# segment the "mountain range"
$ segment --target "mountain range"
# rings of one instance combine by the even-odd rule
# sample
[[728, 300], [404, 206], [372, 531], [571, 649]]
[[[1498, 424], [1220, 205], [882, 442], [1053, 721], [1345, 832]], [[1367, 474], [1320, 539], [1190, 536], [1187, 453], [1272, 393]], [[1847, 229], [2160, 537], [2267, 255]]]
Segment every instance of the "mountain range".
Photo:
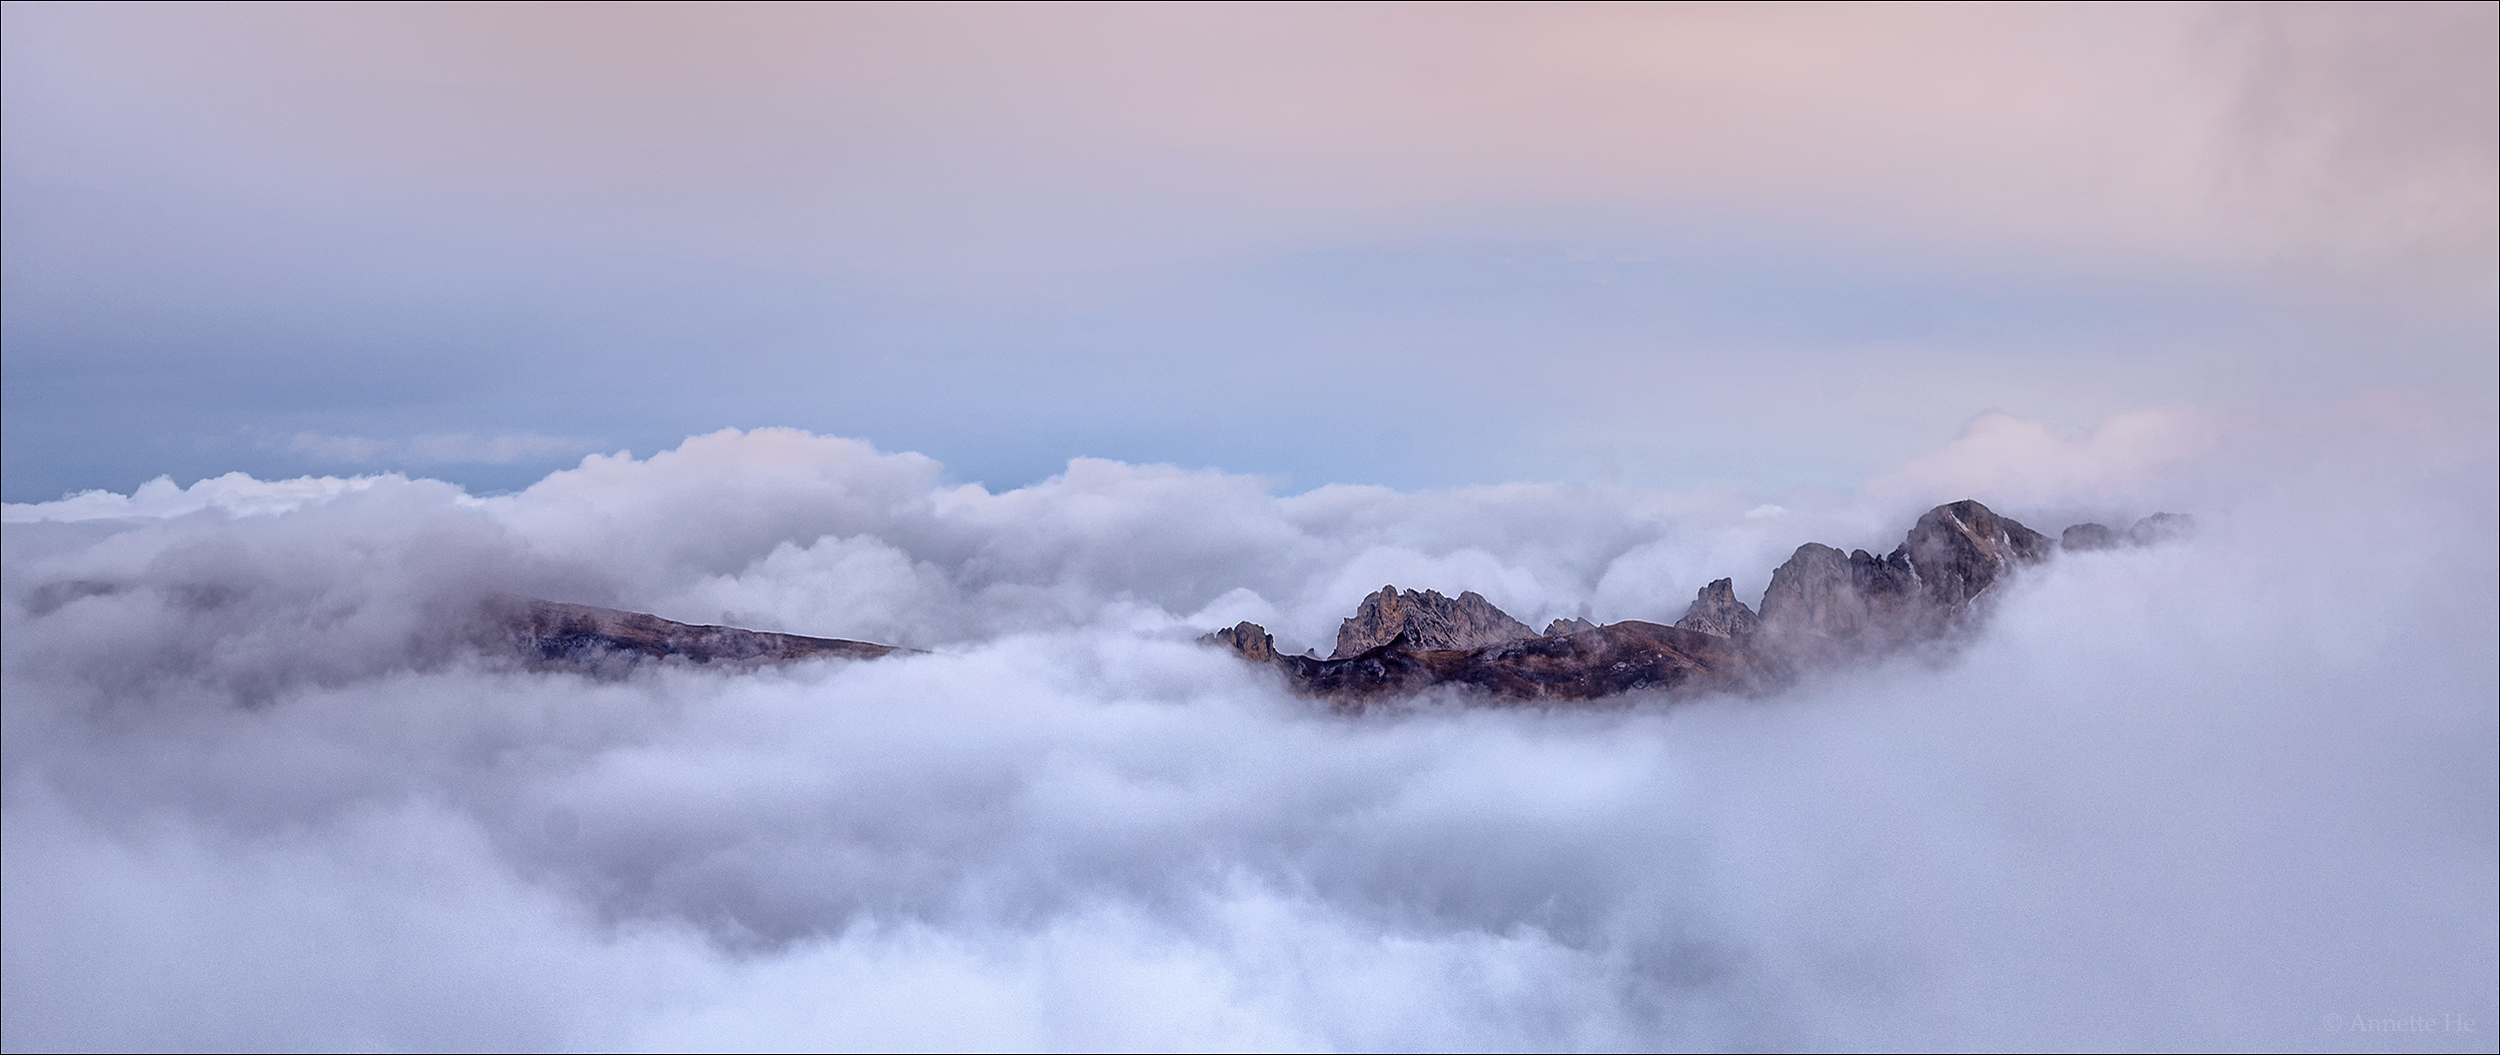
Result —
[[[1509, 701], [1585, 701], [1645, 690], [1681, 695], [1770, 690], [1816, 668], [1867, 660], [1953, 640], [1983, 619], [1994, 586], [2058, 553], [2156, 544], [2184, 535], [2193, 523], [2182, 514], [2156, 513], [2121, 531], [2096, 523], [2076, 524], [2052, 539], [1969, 499], [1929, 509], [1887, 555], [1806, 543], [1773, 571], [1757, 610], [1741, 602], [1727, 577], [1707, 583], [1673, 625], [1637, 620], [1598, 625], [1583, 619], [1557, 619], [1538, 633], [1472, 591], [1456, 596], [1384, 585], [1341, 624], [1331, 656], [1280, 654], [1266, 628], [1246, 621], [1200, 639], [1274, 670], [1295, 691], [1351, 708], [1444, 685]], [[648, 662], [754, 665], [823, 657], [867, 660], [912, 649], [866, 642], [685, 624], [635, 612], [504, 596], [487, 606], [497, 636], [534, 666], [617, 673]]]

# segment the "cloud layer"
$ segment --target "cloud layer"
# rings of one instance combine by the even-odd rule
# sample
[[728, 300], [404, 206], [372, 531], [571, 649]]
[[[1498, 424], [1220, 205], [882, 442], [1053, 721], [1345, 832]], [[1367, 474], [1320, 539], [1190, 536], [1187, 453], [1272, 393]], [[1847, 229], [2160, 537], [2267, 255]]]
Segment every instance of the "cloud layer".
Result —
[[[949, 485], [933, 460], [786, 430], [711, 434], [647, 459], [597, 455], [518, 494], [479, 499], [432, 480], [225, 481], [137, 496], [103, 519], [100, 495], [9, 511], [5, 559], [5, 1028], [7, 1046], [671, 1047], [2380, 1047], [2349, 1016], [2465, 1015], [2480, 1032], [2404, 1036], [2405, 1050], [2484, 1047], [2495, 1020], [2494, 510], [2488, 453], [2367, 475], [2338, 462], [2456, 437], [2397, 422], [2329, 452], [2162, 431], [2158, 414], [2061, 441], [2024, 422], [1987, 423], [1901, 477], [1937, 484], [2027, 457], [2076, 489], [2002, 502], [2003, 512], [2194, 505], [2207, 530], [2181, 546], [2069, 556], [2013, 586], [1986, 634], [1953, 657], [1860, 671], [1773, 698], [1535, 712], [1440, 698], [1354, 720], [1324, 713], [1191, 636], [1202, 627], [1259, 617], [1294, 645], [1322, 645], [1357, 596], [1383, 583], [1481, 591], [1521, 618], [1673, 616], [1703, 580], [1733, 573], [1747, 598], [1794, 543], [1885, 544], [1931, 496], [1836, 499], [1769, 512], [1757, 496], [1529, 485], [1412, 493], [1343, 487], [1277, 497], [1257, 479], [1094, 461], [1014, 492]], [[439, 632], [464, 606], [497, 589], [928, 648], [929, 656], [746, 673], [670, 668], [612, 682], [513, 669]]]

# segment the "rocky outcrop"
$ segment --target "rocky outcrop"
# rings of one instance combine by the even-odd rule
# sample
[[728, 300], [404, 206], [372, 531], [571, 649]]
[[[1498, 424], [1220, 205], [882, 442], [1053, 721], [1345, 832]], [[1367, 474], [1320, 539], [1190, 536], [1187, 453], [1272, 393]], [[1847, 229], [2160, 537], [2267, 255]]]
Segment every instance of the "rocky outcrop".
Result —
[[2163, 512], [2158, 512], [2137, 521], [2128, 532], [2128, 541], [2134, 546], [2151, 546], [2186, 538], [2194, 532], [2194, 519], [2187, 515]]
[[2186, 537], [2193, 532], [2194, 522], [2188, 515], [2158, 512], [2137, 521], [2123, 534], [2099, 523], [2084, 523], [2067, 527], [2058, 542], [2061, 549], [2076, 552], [2156, 545]]
[[1355, 615], [1343, 621], [1331, 659], [1348, 659], [1404, 636], [1407, 647], [1430, 650], [1465, 650], [1538, 635], [1534, 631], [1501, 611], [1480, 595], [1470, 590], [1453, 599], [1431, 590], [1399, 592], [1395, 586], [1386, 586], [1363, 600]]
[[[1275, 654], [1271, 645], [1263, 646], [1266, 656], [1298, 691], [1349, 706], [1411, 694], [1436, 685], [1454, 685], [1497, 697], [1521, 701], [1584, 701], [1639, 690], [1730, 691], [1748, 687], [1756, 671], [1752, 655], [1725, 637], [1652, 623], [1629, 621], [1556, 635], [1523, 637], [1471, 649], [1420, 649], [1405, 634], [1354, 655], [1324, 659]], [[1255, 658], [1261, 646], [1243, 647], [1238, 642], [1265, 642], [1269, 636], [1254, 623], [1209, 635], [1209, 640], [1231, 646], [1245, 658]]]
[[1646, 689], [1692, 692], [1730, 691], [1748, 686], [1754, 672], [1751, 654], [1724, 637], [1642, 621], [1623, 621], [1555, 637], [1519, 639], [1475, 650], [1446, 661], [1438, 673], [1442, 681], [1468, 686], [1498, 696], [1524, 700], [1586, 700]]
[[1272, 636], [1260, 624], [1244, 621], [1234, 627], [1219, 629], [1201, 639], [1202, 643], [1215, 644], [1233, 649], [1247, 659], [1257, 662], [1269, 662], [1277, 657]]
[[1918, 577], [1903, 548], [1881, 559], [1861, 549], [1847, 554], [1826, 545], [1807, 543], [1773, 572], [1759, 615], [1766, 648], [1803, 659], [1819, 660], [1884, 650], [1934, 631], [1935, 622], [1920, 592]]
[[1938, 637], [1962, 622], [1973, 601], [2018, 567], [2048, 559], [2058, 545], [2045, 536], [1972, 500], [1938, 506], [1922, 516], [1892, 553], [1879, 557], [1858, 549], [1844, 556], [1831, 546], [1804, 544], [1774, 574], [1763, 600], [1761, 619], [1768, 644], [1793, 662], [1816, 662], [1893, 650], [1913, 642]]
[[[2061, 544], [1972, 500], [1938, 506], [1920, 517], [1897, 547], [1882, 557], [1808, 542], [1773, 572], [1758, 613], [1738, 600], [1730, 578], [1705, 585], [1674, 627], [1633, 620], [1598, 627], [1583, 619], [1556, 619], [1538, 636], [1472, 592], [1455, 599], [1385, 586], [1342, 625], [1332, 657], [1279, 656], [1266, 630], [1248, 622], [1206, 637], [1251, 660], [1275, 666], [1295, 689], [1348, 707], [1446, 684], [1517, 702], [1586, 700], [1640, 689], [1676, 694], [1766, 690], [1815, 667], [1868, 658], [1952, 636], [1976, 623], [1993, 589], [2023, 568], [2051, 558]], [[2187, 518], [2157, 513], [2121, 536], [2099, 525], [2078, 525], [2065, 531], [2066, 548], [2086, 549], [2180, 536]]]
[[2123, 537], [2105, 525], [2093, 522], [2068, 526], [2062, 534], [2059, 542], [2060, 550], [2071, 552], [2093, 551], [2116, 548], [2124, 542]]
[[701, 664], [761, 665], [817, 658], [869, 659], [909, 650], [875, 643], [679, 623], [643, 613], [515, 597], [499, 597], [485, 604], [488, 626], [532, 665], [610, 674], [653, 661]]
[[2054, 553], [2055, 543], [2012, 519], [1999, 516], [1977, 501], [1966, 500], [1937, 507], [1920, 518], [1892, 558], [1907, 557], [1919, 589], [1932, 609], [1947, 616], [1958, 613], [1991, 585], [2018, 565], [2042, 562]]
[[1760, 620], [1756, 613], [1736, 598], [1731, 579], [1722, 578], [1703, 587], [1685, 613], [1674, 625], [1681, 628], [1732, 638], [1749, 636], [1759, 628]]

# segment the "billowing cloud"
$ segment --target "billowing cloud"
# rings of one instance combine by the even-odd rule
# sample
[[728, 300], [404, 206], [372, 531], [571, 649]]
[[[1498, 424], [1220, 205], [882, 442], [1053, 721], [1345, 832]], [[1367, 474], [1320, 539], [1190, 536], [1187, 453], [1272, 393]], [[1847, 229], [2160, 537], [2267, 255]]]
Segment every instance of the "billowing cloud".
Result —
[[128, 518], [164, 519], [212, 508], [238, 515], [285, 512], [387, 482], [406, 482], [402, 477], [363, 476], [351, 478], [311, 477], [270, 481], [259, 480], [237, 471], [197, 481], [187, 487], [176, 485], [168, 475], [151, 480], [126, 495], [100, 490], [85, 491], [50, 502], [0, 504], [0, 522], [14, 523], [57, 522]]
[[2218, 422], [2191, 407], [2171, 407], [2118, 415], [2080, 438], [2062, 435], [2042, 423], [1999, 412], [1979, 416], [1952, 443], [1879, 476], [1868, 485], [1873, 492], [1906, 496], [1960, 493], [1996, 495], [1995, 501], [2021, 506], [2079, 502], [2103, 506], [2175, 489], [2182, 469], [2212, 450], [2220, 438]]
[[[521, 492], [479, 499], [438, 481], [222, 482], [223, 504], [167, 484], [98, 519], [102, 495], [9, 510], [1, 632], [5, 1027], [9, 1046], [602, 1047], [2347, 1047], [2352, 1019], [2461, 1016], [2477, 1030], [2407, 1036], [2426, 1049], [2480, 1048], [2495, 1022], [2495, 569], [2490, 452], [2371, 475], [2331, 460], [2458, 444], [2459, 433], [2400, 416], [2330, 450], [2180, 445], [2167, 411], [2070, 439], [2021, 421], [1987, 422], [1894, 480], [2023, 481], [2003, 512], [2191, 498], [2208, 529], [2181, 546], [2070, 555], [2011, 585], [1986, 632], [1957, 651], [1813, 682], [1779, 697], [1549, 710], [1478, 707], [1451, 696], [1354, 718], [1326, 713], [1192, 636], [1251, 612], [1310, 645], [1378, 581], [1484, 592], [1517, 615], [1673, 616], [1704, 579], [1735, 574], [1745, 592], [1796, 542], [1884, 545], [1928, 497], [1795, 498], [1536, 485], [1411, 492], [1338, 486], [1281, 497], [1256, 478], [1091, 460], [1010, 492], [950, 484], [934, 460], [791, 430], [711, 433], [647, 458], [596, 455]], [[750, 672], [658, 668], [613, 681], [518, 669], [441, 632], [466, 604], [501, 590], [921, 646], [929, 655]]]

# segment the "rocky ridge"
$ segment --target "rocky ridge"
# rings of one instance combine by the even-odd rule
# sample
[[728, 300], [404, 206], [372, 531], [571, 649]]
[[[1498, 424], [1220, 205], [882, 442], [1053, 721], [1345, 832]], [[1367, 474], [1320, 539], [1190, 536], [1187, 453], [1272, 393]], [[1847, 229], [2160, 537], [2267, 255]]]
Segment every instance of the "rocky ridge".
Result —
[[700, 664], [760, 665], [818, 658], [869, 659], [913, 650], [866, 642], [681, 623], [646, 614], [591, 606], [506, 596], [493, 598], [486, 603], [488, 622], [512, 649], [533, 665], [610, 673], [657, 661]]
[[[1758, 629], [1760, 622], [1758, 615], [1736, 598], [1731, 579], [1722, 578], [1706, 585], [1674, 626], [1729, 638], [1744, 637]], [[1596, 625], [1583, 620], [1573, 620], [1584, 628], [1592, 628]]]
[[[1248, 621], [1201, 639], [1278, 668], [1295, 690], [1351, 706], [1447, 684], [1521, 702], [1587, 700], [1646, 688], [1684, 694], [1768, 690], [1812, 668], [1885, 654], [1952, 637], [1980, 619], [1991, 587], [2060, 551], [2061, 543], [1967, 499], [1936, 507], [1919, 518], [1898, 546], [1883, 556], [1807, 542], [1773, 572], [1757, 612], [1737, 598], [1731, 578], [1706, 584], [1673, 627], [1637, 620], [1597, 626], [1584, 619], [1557, 619], [1540, 636], [1471, 591], [1455, 599], [1388, 586], [1368, 597], [1340, 629], [1337, 651], [1327, 659], [1279, 654], [1267, 630]], [[2099, 524], [2067, 528], [2062, 548], [2079, 550], [2153, 544], [2185, 534], [2192, 522], [2177, 514], [2155, 514], [2121, 534]]]

